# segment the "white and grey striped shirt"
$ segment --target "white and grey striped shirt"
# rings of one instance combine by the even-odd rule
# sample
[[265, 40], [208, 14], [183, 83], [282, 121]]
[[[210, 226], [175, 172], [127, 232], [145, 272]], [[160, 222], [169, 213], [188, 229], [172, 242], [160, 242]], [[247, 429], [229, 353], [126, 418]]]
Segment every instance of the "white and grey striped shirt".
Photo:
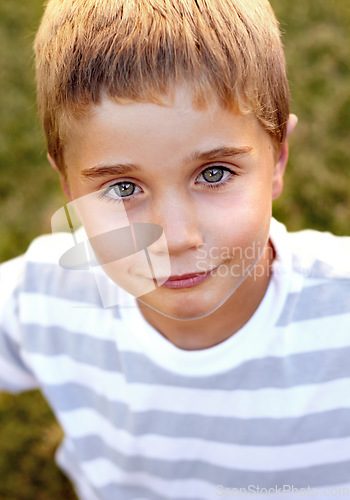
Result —
[[65, 432], [65, 438], [56, 459], [74, 483], [80, 497], [85, 500], [204, 500], [248, 494], [257, 497], [268, 492], [285, 499], [289, 490], [301, 496], [308, 487], [313, 497], [350, 495], [350, 239], [312, 231], [288, 234], [282, 225], [272, 220], [271, 236], [277, 255], [270, 284], [262, 303], [247, 324], [231, 338], [212, 348], [200, 351], [184, 351], [174, 346], [146, 323], [132, 298], [118, 307], [102, 308], [94, 276], [85, 271], [67, 271], [58, 266], [58, 259], [71, 244], [70, 235], [60, 234], [41, 237], [33, 242], [26, 255], [0, 266], [0, 381], [2, 389], [16, 392], [39, 386], [47, 398]]

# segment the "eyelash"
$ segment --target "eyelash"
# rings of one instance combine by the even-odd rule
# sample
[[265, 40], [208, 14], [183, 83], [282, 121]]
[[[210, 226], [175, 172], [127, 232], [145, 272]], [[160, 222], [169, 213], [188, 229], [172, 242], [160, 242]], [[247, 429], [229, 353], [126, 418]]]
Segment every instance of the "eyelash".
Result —
[[[196, 182], [196, 184], [203, 184], [207, 188], [217, 190], [223, 188], [227, 184], [232, 181], [233, 177], [239, 175], [233, 171], [226, 166], [218, 165], [210, 165], [203, 169], [201, 173], [197, 176], [196, 181], [201, 176], [207, 171], [211, 169], [216, 168], [223, 171], [229, 174], [223, 181], [213, 182], [208, 181], [204, 182]], [[135, 195], [134, 192], [131, 196], [119, 197], [114, 198], [109, 196], [109, 192], [114, 188], [123, 183], [128, 183], [132, 184], [137, 188], [137, 184], [130, 181], [125, 180], [123, 181], [119, 181], [107, 187], [98, 197], [108, 202], [118, 203], [123, 202], [125, 203], [130, 202], [134, 199]]]
[[210, 181], [202, 182], [196, 182], [196, 184], [201, 184], [205, 185], [206, 188], [213, 189], [220, 189], [233, 180], [233, 178], [238, 174], [233, 171], [227, 167], [219, 164], [220, 165], [211, 165], [202, 170], [202, 172], [197, 176], [196, 180], [201, 176], [203, 176], [204, 172], [208, 171], [208, 170], [217, 168], [219, 170], [223, 170], [221, 171], [226, 172], [229, 174], [224, 180], [220, 180], [217, 182], [208, 182]]

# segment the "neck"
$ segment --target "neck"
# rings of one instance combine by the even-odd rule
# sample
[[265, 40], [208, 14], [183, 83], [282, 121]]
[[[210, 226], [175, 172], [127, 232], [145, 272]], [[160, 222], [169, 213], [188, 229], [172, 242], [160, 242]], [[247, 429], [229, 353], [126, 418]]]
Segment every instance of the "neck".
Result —
[[141, 312], [146, 320], [167, 339], [179, 348], [186, 350], [200, 350], [215, 346], [230, 337], [244, 326], [252, 316], [261, 302], [266, 292], [270, 280], [271, 266], [274, 259], [271, 255], [272, 245], [269, 241], [259, 262], [260, 268], [265, 269], [259, 278], [248, 276], [235, 292], [230, 296], [224, 304], [211, 314], [203, 318], [187, 321], [180, 321], [166, 316], [146, 306], [140, 307]]

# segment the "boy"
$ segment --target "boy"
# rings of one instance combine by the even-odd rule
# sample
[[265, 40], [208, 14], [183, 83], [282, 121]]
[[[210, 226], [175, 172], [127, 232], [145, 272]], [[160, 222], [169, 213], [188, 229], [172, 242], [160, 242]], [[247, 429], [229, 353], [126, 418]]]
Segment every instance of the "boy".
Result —
[[[47, 139], [50, 164], [58, 171], [70, 202], [64, 212], [67, 232], [37, 239], [25, 255], [1, 267], [1, 378], [4, 389], [17, 391], [40, 386], [62, 426], [66, 437], [56, 457], [83, 499], [211, 499], [220, 496], [311, 495], [350, 494], [350, 385], [348, 357], [350, 345], [350, 299], [349, 240], [312, 232], [291, 235], [271, 217], [271, 202], [281, 194], [288, 151], [286, 139], [296, 126], [296, 117], [289, 115], [289, 95], [283, 54], [276, 20], [267, 1], [113, 0], [90, 1], [50, 0], [36, 40], [39, 107]], [[53, 220], [54, 231], [60, 229], [59, 213]]]

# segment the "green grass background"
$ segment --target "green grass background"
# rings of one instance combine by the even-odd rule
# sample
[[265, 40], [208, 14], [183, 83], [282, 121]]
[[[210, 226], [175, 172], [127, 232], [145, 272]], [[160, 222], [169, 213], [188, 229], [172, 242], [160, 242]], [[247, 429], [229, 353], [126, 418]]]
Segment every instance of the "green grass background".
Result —
[[[349, 0], [272, 0], [272, 4], [280, 21], [283, 32], [292, 96], [292, 111], [299, 116], [299, 124], [290, 141], [291, 154], [286, 176], [284, 193], [274, 206], [274, 214], [292, 230], [310, 227], [349, 235], [350, 157], [350, 6]], [[0, 4], [0, 186], [0, 262], [22, 253], [34, 237], [50, 230], [50, 216], [64, 201], [56, 176], [47, 163], [44, 140], [37, 120], [32, 52], [32, 41], [43, 10], [42, 0], [18, 0], [14, 2], [3, 0]], [[0, 500], [40, 500], [73, 499], [74, 495], [67, 481], [54, 465], [53, 456], [62, 432], [39, 392], [31, 392], [17, 396], [0, 393]]]

